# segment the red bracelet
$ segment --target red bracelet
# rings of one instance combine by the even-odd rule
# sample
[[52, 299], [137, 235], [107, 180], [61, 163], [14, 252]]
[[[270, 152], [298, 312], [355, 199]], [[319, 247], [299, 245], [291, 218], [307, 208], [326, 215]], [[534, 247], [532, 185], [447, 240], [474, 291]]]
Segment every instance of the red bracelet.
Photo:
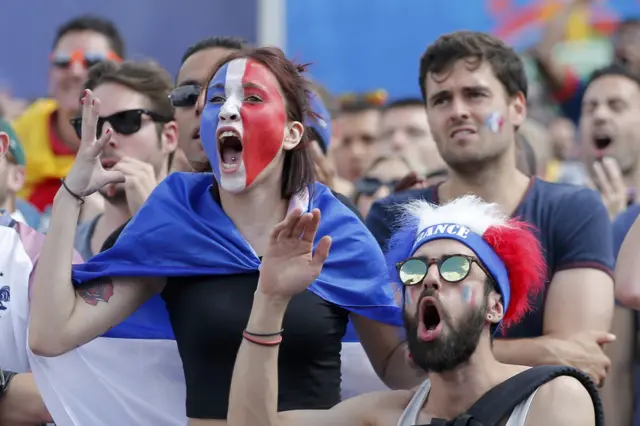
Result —
[[255, 338], [248, 333], [244, 330], [242, 336], [243, 334], [243, 338], [255, 344], [262, 346], [275, 346], [279, 345], [282, 341], [282, 337], [280, 334], [276, 340], [270, 341], [263, 341]]

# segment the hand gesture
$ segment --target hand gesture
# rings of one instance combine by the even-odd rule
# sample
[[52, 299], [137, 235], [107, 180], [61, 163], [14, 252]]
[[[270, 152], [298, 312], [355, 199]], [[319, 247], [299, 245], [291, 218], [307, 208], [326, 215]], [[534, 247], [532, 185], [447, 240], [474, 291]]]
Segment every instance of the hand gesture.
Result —
[[111, 170], [121, 172], [125, 177], [125, 182], [124, 187], [129, 208], [131, 214], [135, 214], [141, 207], [158, 184], [155, 172], [151, 165], [142, 161], [128, 157], [124, 157], [117, 162]]
[[613, 158], [609, 157], [605, 157], [600, 161], [596, 161], [593, 166], [595, 179], [595, 186], [592, 182], [590, 186], [600, 192], [602, 196], [603, 202], [607, 208], [610, 218], [613, 219], [621, 212], [627, 208], [627, 188], [622, 177], [622, 173], [617, 161]]
[[258, 290], [266, 295], [288, 300], [294, 295], [303, 291], [318, 277], [328, 256], [331, 243], [331, 237], [325, 236], [320, 240], [314, 254], [313, 246], [321, 215], [319, 210], [315, 209], [310, 213], [301, 214], [302, 210], [298, 208], [291, 211], [282, 222], [276, 225], [271, 232], [269, 244], [260, 269], [260, 276]]
[[576, 334], [557, 341], [557, 350], [558, 364], [571, 366], [581, 370], [592, 378], [597, 385], [601, 386], [605, 379], [611, 364], [610, 360], [605, 354], [602, 346], [615, 340], [615, 336], [610, 333], [602, 331], [593, 331]]
[[88, 196], [107, 184], [124, 182], [125, 178], [121, 171], [108, 171], [104, 170], [99, 160], [100, 155], [111, 137], [110, 130], [96, 140], [96, 132], [99, 113], [100, 101], [94, 97], [90, 90], [85, 90], [85, 95], [82, 99], [82, 135], [78, 152], [73, 165], [65, 180], [66, 185], [70, 191], [79, 196]]

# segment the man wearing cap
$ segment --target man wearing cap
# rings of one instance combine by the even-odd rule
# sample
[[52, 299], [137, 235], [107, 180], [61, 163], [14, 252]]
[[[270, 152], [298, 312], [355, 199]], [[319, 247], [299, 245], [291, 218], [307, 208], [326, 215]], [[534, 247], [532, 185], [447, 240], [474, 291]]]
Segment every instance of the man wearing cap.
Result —
[[40, 214], [38, 210], [28, 202], [17, 197], [17, 193], [22, 189], [25, 182], [25, 166], [26, 164], [24, 151], [20, 142], [16, 134], [7, 121], [0, 119], [0, 132], [4, 133], [3, 137], [7, 138], [8, 148], [6, 155], [1, 158], [0, 162], [4, 163], [0, 170], [0, 209], [9, 212], [12, 218], [19, 222], [25, 223], [34, 228], [38, 228], [40, 221]]
[[[405, 327], [411, 359], [430, 377], [417, 389], [368, 393], [345, 401], [331, 409], [277, 412], [278, 388], [278, 354], [282, 336], [283, 319], [290, 299], [307, 288], [319, 274], [330, 251], [331, 237], [326, 235], [313, 247], [321, 215], [318, 210], [302, 215], [300, 210], [291, 212], [283, 222], [275, 226], [261, 266], [258, 288], [236, 360], [230, 392], [228, 426], [304, 426], [336, 425], [345, 426], [492, 425], [521, 426], [547, 425], [580, 426], [602, 425], [602, 412], [596, 386], [586, 375], [571, 367], [536, 368], [500, 363], [493, 354], [492, 341], [495, 334], [516, 324], [531, 309], [530, 300], [544, 288], [545, 264], [541, 247], [529, 225], [517, 219], [509, 219], [496, 204], [488, 204], [469, 194], [439, 207], [421, 200], [404, 206], [402, 226], [392, 238], [387, 263], [391, 281], [401, 288]], [[474, 404], [495, 386], [505, 390], [500, 400], [485, 406], [485, 412], [464, 421]], [[501, 404], [510, 399], [515, 408], [504, 409]], [[530, 373], [545, 371], [544, 381]], [[492, 417], [497, 423], [485, 423], [483, 418]], [[547, 375], [548, 370], [565, 373]], [[519, 378], [518, 387], [511, 378]], [[517, 392], [519, 399], [509, 397]], [[463, 421], [446, 423], [457, 418]]]

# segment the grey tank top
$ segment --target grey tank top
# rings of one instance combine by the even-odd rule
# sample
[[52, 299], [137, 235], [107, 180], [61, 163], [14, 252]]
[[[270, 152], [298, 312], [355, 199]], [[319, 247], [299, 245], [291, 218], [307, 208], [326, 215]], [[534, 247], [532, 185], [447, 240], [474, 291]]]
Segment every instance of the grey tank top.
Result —
[[[428, 396], [430, 389], [430, 381], [426, 380], [418, 389], [399, 419], [397, 426], [413, 426], [417, 424], [420, 412]], [[517, 406], [515, 408], [509, 418], [505, 426], [524, 426], [529, 409], [537, 390], [537, 388], [529, 397]]]

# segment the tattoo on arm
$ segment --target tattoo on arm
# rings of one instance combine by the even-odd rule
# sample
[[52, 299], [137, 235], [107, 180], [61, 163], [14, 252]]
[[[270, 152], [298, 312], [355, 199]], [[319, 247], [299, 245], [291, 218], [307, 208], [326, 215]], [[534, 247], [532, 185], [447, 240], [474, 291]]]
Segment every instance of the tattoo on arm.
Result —
[[108, 303], [114, 292], [114, 287], [111, 280], [109, 277], [101, 279], [87, 283], [87, 284], [80, 287], [77, 291], [78, 295], [89, 305], [95, 306], [100, 302]]

